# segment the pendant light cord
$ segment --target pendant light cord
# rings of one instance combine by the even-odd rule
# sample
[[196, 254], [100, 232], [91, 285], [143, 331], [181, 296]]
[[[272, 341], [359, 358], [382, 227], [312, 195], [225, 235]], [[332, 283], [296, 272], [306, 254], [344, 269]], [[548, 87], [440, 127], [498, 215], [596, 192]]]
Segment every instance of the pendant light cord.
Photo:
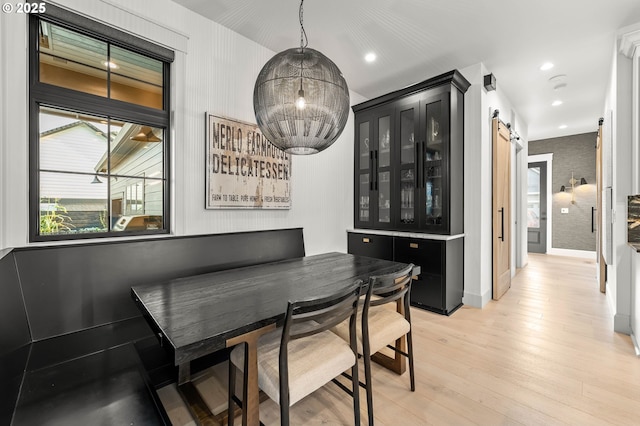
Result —
[[300, 45], [302, 50], [308, 46], [308, 40], [305, 29], [304, 30], [303, 19], [303, 6], [304, 0], [301, 0], [300, 6], [299, 9], [299, 19], [301, 30], [301, 34]]
[[299, 96], [304, 97], [304, 93], [302, 84], [303, 76], [304, 49], [308, 46], [308, 39], [304, 28], [303, 21], [303, 6], [304, 0], [301, 0], [299, 11], [299, 20], [301, 29], [300, 44], [301, 48], [300, 71], [300, 81]]

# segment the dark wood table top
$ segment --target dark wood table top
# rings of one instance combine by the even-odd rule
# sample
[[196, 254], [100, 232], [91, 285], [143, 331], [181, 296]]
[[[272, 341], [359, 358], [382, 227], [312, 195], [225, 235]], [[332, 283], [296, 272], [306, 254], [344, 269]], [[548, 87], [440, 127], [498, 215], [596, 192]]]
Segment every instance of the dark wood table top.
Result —
[[175, 364], [179, 365], [224, 348], [228, 339], [260, 328], [267, 325], [283, 321], [288, 301], [328, 294], [351, 284], [357, 279], [367, 280], [369, 276], [399, 271], [407, 264], [341, 253], [323, 254], [193, 276], [150, 285], [132, 287], [132, 296], [143, 313], [155, 323], [166, 341], [170, 343], [175, 353]]

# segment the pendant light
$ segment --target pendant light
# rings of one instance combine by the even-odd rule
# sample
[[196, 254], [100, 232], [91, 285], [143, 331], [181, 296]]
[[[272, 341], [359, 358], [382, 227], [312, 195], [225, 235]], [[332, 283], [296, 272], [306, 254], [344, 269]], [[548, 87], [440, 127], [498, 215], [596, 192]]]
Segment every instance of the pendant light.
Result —
[[257, 123], [262, 133], [272, 144], [288, 153], [304, 155], [317, 153], [329, 147], [339, 137], [345, 126], [349, 111], [349, 91], [345, 80], [337, 66], [320, 52], [307, 47], [308, 41], [303, 24], [303, 0], [301, 0], [299, 10], [299, 19], [301, 31], [300, 46], [280, 52], [268, 61], [261, 70], [255, 83], [253, 104]]

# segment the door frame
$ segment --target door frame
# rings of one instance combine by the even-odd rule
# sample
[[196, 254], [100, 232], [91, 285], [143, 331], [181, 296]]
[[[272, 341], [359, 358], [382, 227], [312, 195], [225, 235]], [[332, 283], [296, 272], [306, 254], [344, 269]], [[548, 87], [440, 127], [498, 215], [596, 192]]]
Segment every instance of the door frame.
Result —
[[553, 194], [552, 190], [553, 170], [553, 153], [529, 155], [527, 159], [527, 167], [529, 163], [542, 162], [546, 162], [547, 166], [547, 174], [546, 197], [547, 201], [546, 210], [547, 215], [546, 236], [546, 254], [550, 254], [552, 247], [552, 216]]

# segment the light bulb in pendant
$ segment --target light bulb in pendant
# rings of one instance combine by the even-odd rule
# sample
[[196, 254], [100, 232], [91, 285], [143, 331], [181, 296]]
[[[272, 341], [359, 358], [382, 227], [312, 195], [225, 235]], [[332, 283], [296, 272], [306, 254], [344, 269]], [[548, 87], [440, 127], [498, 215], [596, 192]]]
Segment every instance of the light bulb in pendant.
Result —
[[295, 103], [297, 108], [300, 110], [301, 110], [305, 109], [306, 103], [306, 101], [304, 97], [304, 90], [302, 89], [301, 88], [298, 92], [298, 97]]

